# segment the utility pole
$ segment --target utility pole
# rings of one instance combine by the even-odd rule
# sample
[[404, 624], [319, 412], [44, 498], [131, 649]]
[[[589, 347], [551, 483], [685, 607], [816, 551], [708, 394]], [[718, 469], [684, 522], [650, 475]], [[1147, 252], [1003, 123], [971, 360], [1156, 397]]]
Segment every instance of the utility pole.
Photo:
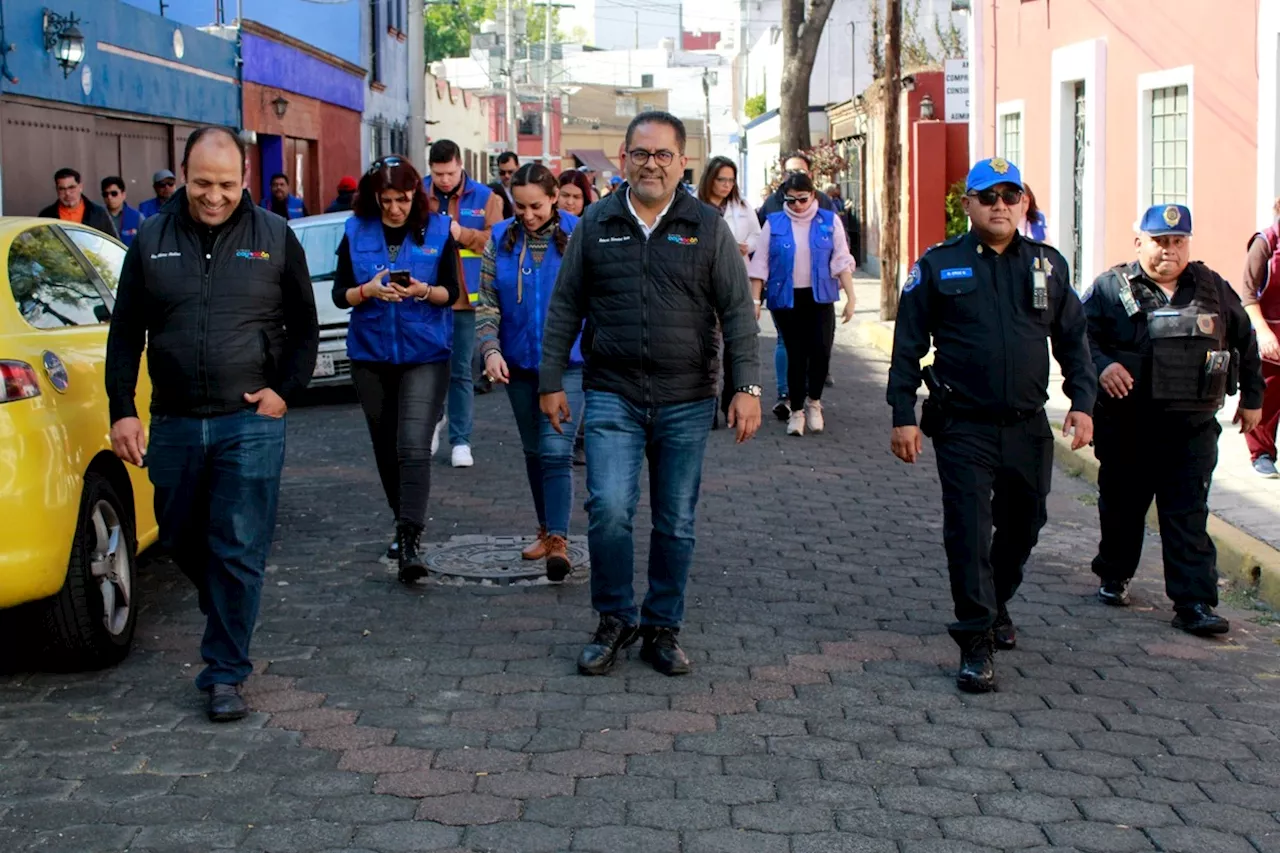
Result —
[[413, 163], [426, 163], [427, 152], [425, 78], [426, 71], [424, 5], [425, 0], [407, 0], [407, 42], [409, 57], [408, 81], [409, 111], [406, 145], [406, 153]]
[[544, 60], [542, 113], [542, 163], [548, 168], [552, 168], [551, 141], [551, 95], [552, 59], [552, 37], [553, 33], [552, 20], [553, 9], [572, 8], [572, 4], [556, 3], [547, 0], [541, 4], [545, 11]]
[[704, 155], [703, 162], [704, 168], [710, 157], [712, 133], [710, 125], [711, 117], [709, 93], [710, 91], [710, 78], [711, 72], [708, 67], [704, 67], [702, 77], [702, 86], [704, 94], [705, 109], [704, 128]]
[[885, 123], [883, 143], [884, 178], [880, 243], [881, 271], [881, 291], [880, 310], [881, 320], [887, 321], [896, 320], [899, 298], [898, 279], [899, 275], [901, 176], [902, 170], [900, 136], [900, 117], [902, 0], [887, 0], [886, 19], [887, 42], [884, 50], [885, 72], [882, 82], [885, 88]]
[[514, 71], [514, 43], [513, 0], [505, 0], [505, 43], [504, 47], [505, 57], [507, 121], [507, 149], [518, 153], [518, 99]]

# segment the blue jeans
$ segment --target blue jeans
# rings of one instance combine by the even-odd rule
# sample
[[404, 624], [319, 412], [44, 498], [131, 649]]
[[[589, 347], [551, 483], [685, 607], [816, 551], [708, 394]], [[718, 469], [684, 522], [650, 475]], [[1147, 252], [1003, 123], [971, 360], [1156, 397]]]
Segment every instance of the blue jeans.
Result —
[[788, 358], [781, 331], [778, 326], [776, 315], [770, 310], [770, 315], [777, 334], [777, 338], [774, 353], [774, 360], [777, 394], [779, 399], [789, 397], [788, 370]]
[[156, 416], [152, 418], [147, 459], [149, 477], [155, 488], [155, 509], [160, 529], [160, 542], [170, 551], [181, 570], [197, 587], [200, 609], [207, 619], [200, 652], [207, 667], [196, 677], [196, 686], [203, 690], [216, 683], [239, 684], [253, 671], [248, 649], [258, 615], [264, 572], [274, 533], [281, 473], [285, 451], [285, 419], [268, 418], [250, 409], [233, 414], [206, 418]]
[[[597, 613], [614, 615], [628, 622], [656, 626], [679, 627], [683, 617], [685, 589], [695, 546], [694, 528], [704, 453], [716, 399], [645, 408], [609, 392], [586, 391], [586, 441], [589, 532], [592, 604]], [[649, 464], [652, 519], [648, 576], [649, 588], [639, 615], [633, 598], [634, 555], [633, 524], [640, 493], [640, 468], [647, 457]]]
[[571, 368], [563, 372], [563, 385], [572, 415], [572, 421], [562, 425], [563, 433], [556, 433], [549, 420], [539, 409], [538, 372], [512, 369], [507, 394], [521, 439], [527, 474], [539, 526], [549, 534], [567, 537], [573, 501], [572, 460], [576, 426], [582, 417], [584, 402], [581, 368]]
[[453, 310], [453, 338], [449, 389], [447, 397], [448, 433], [450, 446], [470, 445], [473, 424], [474, 384], [472, 365], [476, 343], [475, 311], [471, 310]]

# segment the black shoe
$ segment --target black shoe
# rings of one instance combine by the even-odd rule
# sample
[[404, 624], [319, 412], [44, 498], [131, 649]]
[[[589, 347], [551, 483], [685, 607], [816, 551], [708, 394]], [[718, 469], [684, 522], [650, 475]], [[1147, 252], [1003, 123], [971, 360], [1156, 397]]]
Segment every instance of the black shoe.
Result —
[[1129, 580], [1106, 580], [1101, 585], [1097, 594], [1100, 601], [1110, 606], [1125, 607], [1130, 604], [1130, 597], [1128, 592]]
[[208, 688], [208, 718], [214, 722], [229, 722], [243, 719], [248, 713], [248, 707], [240, 692], [240, 684], [226, 684], [218, 683]]
[[398, 577], [402, 583], [411, 584], [422, 578], [427, 576], [428, 572], [419, 550], [422, 531], [422, 527], [408, 522], [400, 522], [397, 526], [398, 556], [399, 570]]
[[772, 409], [774, 415], [780, 421], [786, 422], [790, 416], [790, 405], [787, 398], [780, 397]]
[[994, 648], [998, 650], [1012, 650], [1016, 648], [1017, 638], [1015, 627], [1005, 605], [1000, 605], [997, 617], [993, 625], [993, 640]]
[[660, 674], [671, 676], [688, 674], [691, 670], [691, 663], [677, 642], [678, 629], [667, 627], [647, 626], [641, 631], [644, 638], [640, 654], [641, 659], [650, 664]]
[[394, 535], [386, 550], [386, 557], [393, 561], [398, 560], [399, 552], [399, 540], [398, 535]]
[[976, 634], [961, 640], [961, 658], [959, 670], [956, 677], [957, 687], [963, 691], [973, 693], [986, 693], [996, 689], [991, 636], [984, 634]]
[[585, 447], [583, 441], [580, 436], [575, 442], [573, 453], [573, 464], [576, 466], [586, 466]]
[[1171, 623], [1174, 627], [1198, 636], [1208, 636], [1228, 633], [1230, 629], [1230, 624], [1228, 620], [1216, 614], [1210, 605], [1203, 603], [1198, 603], [1193, 605], [1181, 607], [1175, 607], [1175, 616]]
[[824, 387], [829, 388], [833, 388], [835, 385], [834, 381], [829, 372], [824, 381]]
[[638, 628], [613, 615], [605, 614], [600, 617], [597, 629], [590, 643], [583, 648], [578, 660], [578, 671], [585, 675], [604, 675], [613, 667], [620, 652], [635, 642], [638, 636]]

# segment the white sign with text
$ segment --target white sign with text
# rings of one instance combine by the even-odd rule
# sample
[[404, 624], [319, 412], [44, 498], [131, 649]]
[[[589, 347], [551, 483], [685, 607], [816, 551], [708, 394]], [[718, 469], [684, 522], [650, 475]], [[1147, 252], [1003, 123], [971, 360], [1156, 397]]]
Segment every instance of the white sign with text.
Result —
[[944, 114], [946, 122], [968, 122], [970, 111], [970, 88], [968, 59], [945, 59], [944, 64], [944, 81], [945, 91]]

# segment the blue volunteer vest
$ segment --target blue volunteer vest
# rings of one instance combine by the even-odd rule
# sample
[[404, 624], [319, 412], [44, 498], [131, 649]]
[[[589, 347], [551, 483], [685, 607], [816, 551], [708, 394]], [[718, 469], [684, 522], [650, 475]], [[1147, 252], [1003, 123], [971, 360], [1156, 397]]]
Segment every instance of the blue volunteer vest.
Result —
[[[459, 197], [458, 222], [460, 226], [473, 229], [482, 230], [486, 227], [486, 207], [493, 192], [488, 187], [475, 181], [467, 176]], [[480, 280], [481, 255], [463, 248], [460, 244], [459, 252], [462, 262], [463, 273], [470, 302], [473, 306], [477, 302]], [[442, 204], [442, 213], [448, 211], [447, 204]]]
[[[370, 298], [353, 308], [347, 335], [347, 355], [351, 360], [398, 364], [419, 364], [440, 362], [450, 358], [453, 326], [451, 308], [436, 306], [414, 299], [393, 303]], [[406, 238], [395, 263], [391, 264], [381, 221], [352, 217], [346, 221], [345, 231], [356, 282], [368, 282], [382, 269], [409, 270], [413, 278], [425, 283], [435, 283], [441, 254], [449, 236], [449, 219], [440, 215], [430, 215], [423, 243], [420, 247], [412, 237]]]
[[[769, 260], [769, 277], [767, 283], [767, 305], [770, 310], [794, 308], [794, 270], [796, 251], [791, 220], [784, 211], [768, 215], [767, 221], [770, 227]], [[836, 303], [839, 295], [838, 281], [831, 275], [830, 265], [834, 249], [836, 220], [833, 211], [819, 209], [809, 228], [809, 242], [811, 266], [810, 277], [814, 298], [817, 303]]]
[[[521, 228], [513, 219], [508, 219], [494, 226], [492, 237], [496, 250], [496, 270], [494, 285], [499, 297], [501, 320], [499, 326], [499, 343], [504, 358], [510, 366], [529, 371], [538, 371], [542, 355], [543, 330], [548, 307], [562, 261], [562, 257], [552, 238], [539, 263], [535, 261], [532, 252], [526, 251], [527, 240], [522, 228], [511, 251], [504, 250], [505, 236], [509, 228]], [[579, 222], [578, 217], [562, 212], [559, 218], [563, 229], [570, 234]], [[570, 365], [580, 367], [583, 363], [580, 334], [571, 351]]]
[[[304, 217], [303, 200], [295, 195], [290, 194], [286, 199], [287, 207], [287, 219], [292, 220]], [[269, 195], [261, 201], [261, 206], [265, 209], [271, 210], [273, 200]]]
[[139, 212], [144, 219], [157, 214], [163, 205], [168, 202], [160, 200], [157, 196], [142, 202], [138, 207]]
[[136, 236], [143, 217], [138, 210], [126, 204], [122, 211], [119, 238], [126, 247], [130, 246]]

